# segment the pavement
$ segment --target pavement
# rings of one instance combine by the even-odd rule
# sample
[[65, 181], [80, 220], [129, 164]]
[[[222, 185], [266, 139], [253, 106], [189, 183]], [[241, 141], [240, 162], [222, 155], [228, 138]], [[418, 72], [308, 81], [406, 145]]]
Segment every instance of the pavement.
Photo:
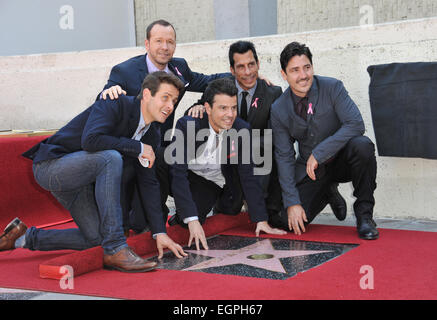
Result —
[[[4, 288], [0, 288], [0, 300], [117, 300], [113, 299], [91, 296], [64, 294], [49, 292], [14, 289]], [[405, 220], [401, 219], [379, 218], [374, 218], [379, 228], [422, 231], [431, 232], [437, 232], [437, 221], [429, 220], [417, 220], [411, 219]], [[331, 214], [322, 213], [311, 223], [316, 224], [331, 225], [352, 226], [356, 226], [355, 217], [349, 216], [343, 221], [339, 221]]]

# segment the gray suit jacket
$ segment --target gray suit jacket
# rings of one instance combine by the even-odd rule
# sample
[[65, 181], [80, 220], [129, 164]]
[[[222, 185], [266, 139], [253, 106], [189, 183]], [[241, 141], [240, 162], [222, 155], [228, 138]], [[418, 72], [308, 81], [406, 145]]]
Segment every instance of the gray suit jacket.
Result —
[[[273, 140], [275, 148], [275, 156], [278, 166], [279, 177], [283, 198], [284, 208], [301, 203], [296, 186], [306, 175], [306, 162], [312, 153], [320, 166], [339, 152], [351, 138], [364, 134], [365, 129], [363, 120], [357, 106], [349, 96], [341, 81], [333, 78], [319, 76], [315, 76], [309, 95], [308, 103], [312, 104], [313, 114], [308, 114], [307, 122], [295, 113], [290, 87], [272, 104], [271, 119], [273, 134]], [[299, 153], [297, 160], [294, 146], [297, 140]]]

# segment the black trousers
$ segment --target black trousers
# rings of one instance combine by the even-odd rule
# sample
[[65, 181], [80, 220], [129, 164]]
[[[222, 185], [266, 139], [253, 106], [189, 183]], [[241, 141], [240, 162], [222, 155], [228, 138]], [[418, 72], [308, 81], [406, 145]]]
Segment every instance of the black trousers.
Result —
[[[301, 200], [301, 204], [307, 216], [308, 223], [311, 223], [318, 214], [325, 208], [328, 203], [327, 196], [327, 188], [332, 184], [352, 182], [354, 190], [353, 194], [356, 198], [353, 207], [356, 218], [369, 217], [373, 217], [373, 208], [375, 203], [374, 194], [376, 187], [376, 173], [377, 169], [375, 153], [375, 147], [371, 140], [365, 136], [360, 136], [351, 139], [346, 145], [335, 157], [333, 160], [328, 163], [320, 165], [316, 172], [316, 181], [312, 180], [307, 176], [296, 185]], [[288, 230], [288, 221], [287, 208], [283, 208], [280, 214], [276, 216], [270, 217], [270, 223], [276, 227]]]
[[271, 172], [269, 174], [260, 176], [266, 207], [270, 215], [271, 212], [275, 213], [280, 212], [283, 206], [282, 203], [282, 196], [281, 189], [279, 181], [277, 166], [276, 162], [273, 160]]

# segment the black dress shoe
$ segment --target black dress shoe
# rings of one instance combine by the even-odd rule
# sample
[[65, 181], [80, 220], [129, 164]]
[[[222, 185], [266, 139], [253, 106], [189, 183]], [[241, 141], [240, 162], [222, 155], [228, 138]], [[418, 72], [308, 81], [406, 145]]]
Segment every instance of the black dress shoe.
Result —
[[346, 217], [347, 211], [347, 207], [345, 199], [342, 197], [338, 190], [338, 184], [334, 183], [333, 183], [328, 187], [327, 194], [327, 199], [330, 206], [334, 214], [339, 221], [343, 221]]
[[362, 218], [357, 218], [357, 229], [359, 236], [361, 239], [370, 240], [374, 240], [379, 238], [379, 233], [377, 229], [376, 228], [376, 224], [372, 218], [370, 217], [366, 217]]

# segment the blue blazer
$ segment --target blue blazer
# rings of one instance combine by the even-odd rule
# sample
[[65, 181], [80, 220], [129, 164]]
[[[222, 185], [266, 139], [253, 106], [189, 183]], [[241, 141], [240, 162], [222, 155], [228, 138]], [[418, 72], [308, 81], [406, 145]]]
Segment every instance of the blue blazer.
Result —
[[[226, 186], [233, 188], [238, 186], [232, 182], [233, 166], [237, 166], [237, 170], [239, 175], [243, 192], [249, 208], [249, 214], [252, 222], [267, 221], [268, 217], [261, 184], [261, 179], [253, 174], [254, 165], [251, 156], [249, 162], [244, 165], [243, 144], [240, 136], [234, 144], [230, 141], [224, 142], [222, 154], [222, 160], [226, 156], [227, 162], [221, 165], [222, 173], [225, 179]], [[171, 183], [172, 192], [174, 197], [176, 206], [181, 219], [197, 215], [197, 209], [191, 193], [188, 178], [188, 162], [193, 159], [198, 150], [207, 141], [208, 137], [201, 141], [195, 141], [195, 151], [190, 154], [187, 147], [188, 143], [192, 143], [192, 140], [188, 141], [189, 123], [194, 124], [194, 133], [196, 134], [203, 129], [209, 130], [209, 123], [207, 114], [205, 112], [203, 119], [186, 116], [179, 119], [176, 125], [176, 130], [183, 133], [184, 156], [183, 159], [179, 158], [180, 161], [170, 165]], [[237, 117], [232, 127], [238, 132], [242, 129], [250, 130], [249, 124]], [[182, 137], [177, 132], [173, 138], [173, 142]], [[173, 151], [173, 157], [176, 159], [178, 148]], [[235, 194], [231, 189], [230, 195]], [[233, 146], [238, 148], [238, 150], [233, 149]], [[172, 148], [171, 144], [168, 148]], [[231, 197], [228, 201], [232, 201]]]
[[[107, 83], [102, 90], [118, 85], [126, 91], [126, 95], [131, 96], [136, 96], [140, 93], [143, 80], [149, 73], [146, 60], [147, 54], [131, 58], [113, 67], [112, 69]], [[175, 109], [184, 95], [185, 91], [196, 92], [204, 92], [209, 82], [222, 77], [230, 76], [230, 73], [227, 73], [208, 75], [191, 71], [185, 59], [181, 58], [172, 58], [168, 64], [169, 70], [181, 80], [185, 85], [185, 89], [180, 92], [177, 104], [175, 105]], [[167, 118], [165, 123], [161, 126], [162, 137], [164, 137], [165, 132], [173, 127], [174, 117], [175, 111]]]
[[[134, 97], [122, 96], [116, 100], [99, 100], [77, 116], [55, 134], [34, 146], [22, 155], [33, 160], [34, 163], [62, 157], [67, 154], [83, 150], [91, 152], [106, 150], [115, 150], [120, 152], [123, 156], [137, 158], [141, 151], [141, 142], [131, 139], [138, 127], [140, 115], [140, 101]], [[148, 219], [151, 225], [152, 233], [166, 232], [160, 201], [160, 186], [155, 174], [155, 168], [145, 168], [135, 161], [137, 177], [140, 195], [143, 201]], [[152, 123], [149, 129], [140, 141], [156, 150], [160, 143], [160, 129], [158, 123]]]

